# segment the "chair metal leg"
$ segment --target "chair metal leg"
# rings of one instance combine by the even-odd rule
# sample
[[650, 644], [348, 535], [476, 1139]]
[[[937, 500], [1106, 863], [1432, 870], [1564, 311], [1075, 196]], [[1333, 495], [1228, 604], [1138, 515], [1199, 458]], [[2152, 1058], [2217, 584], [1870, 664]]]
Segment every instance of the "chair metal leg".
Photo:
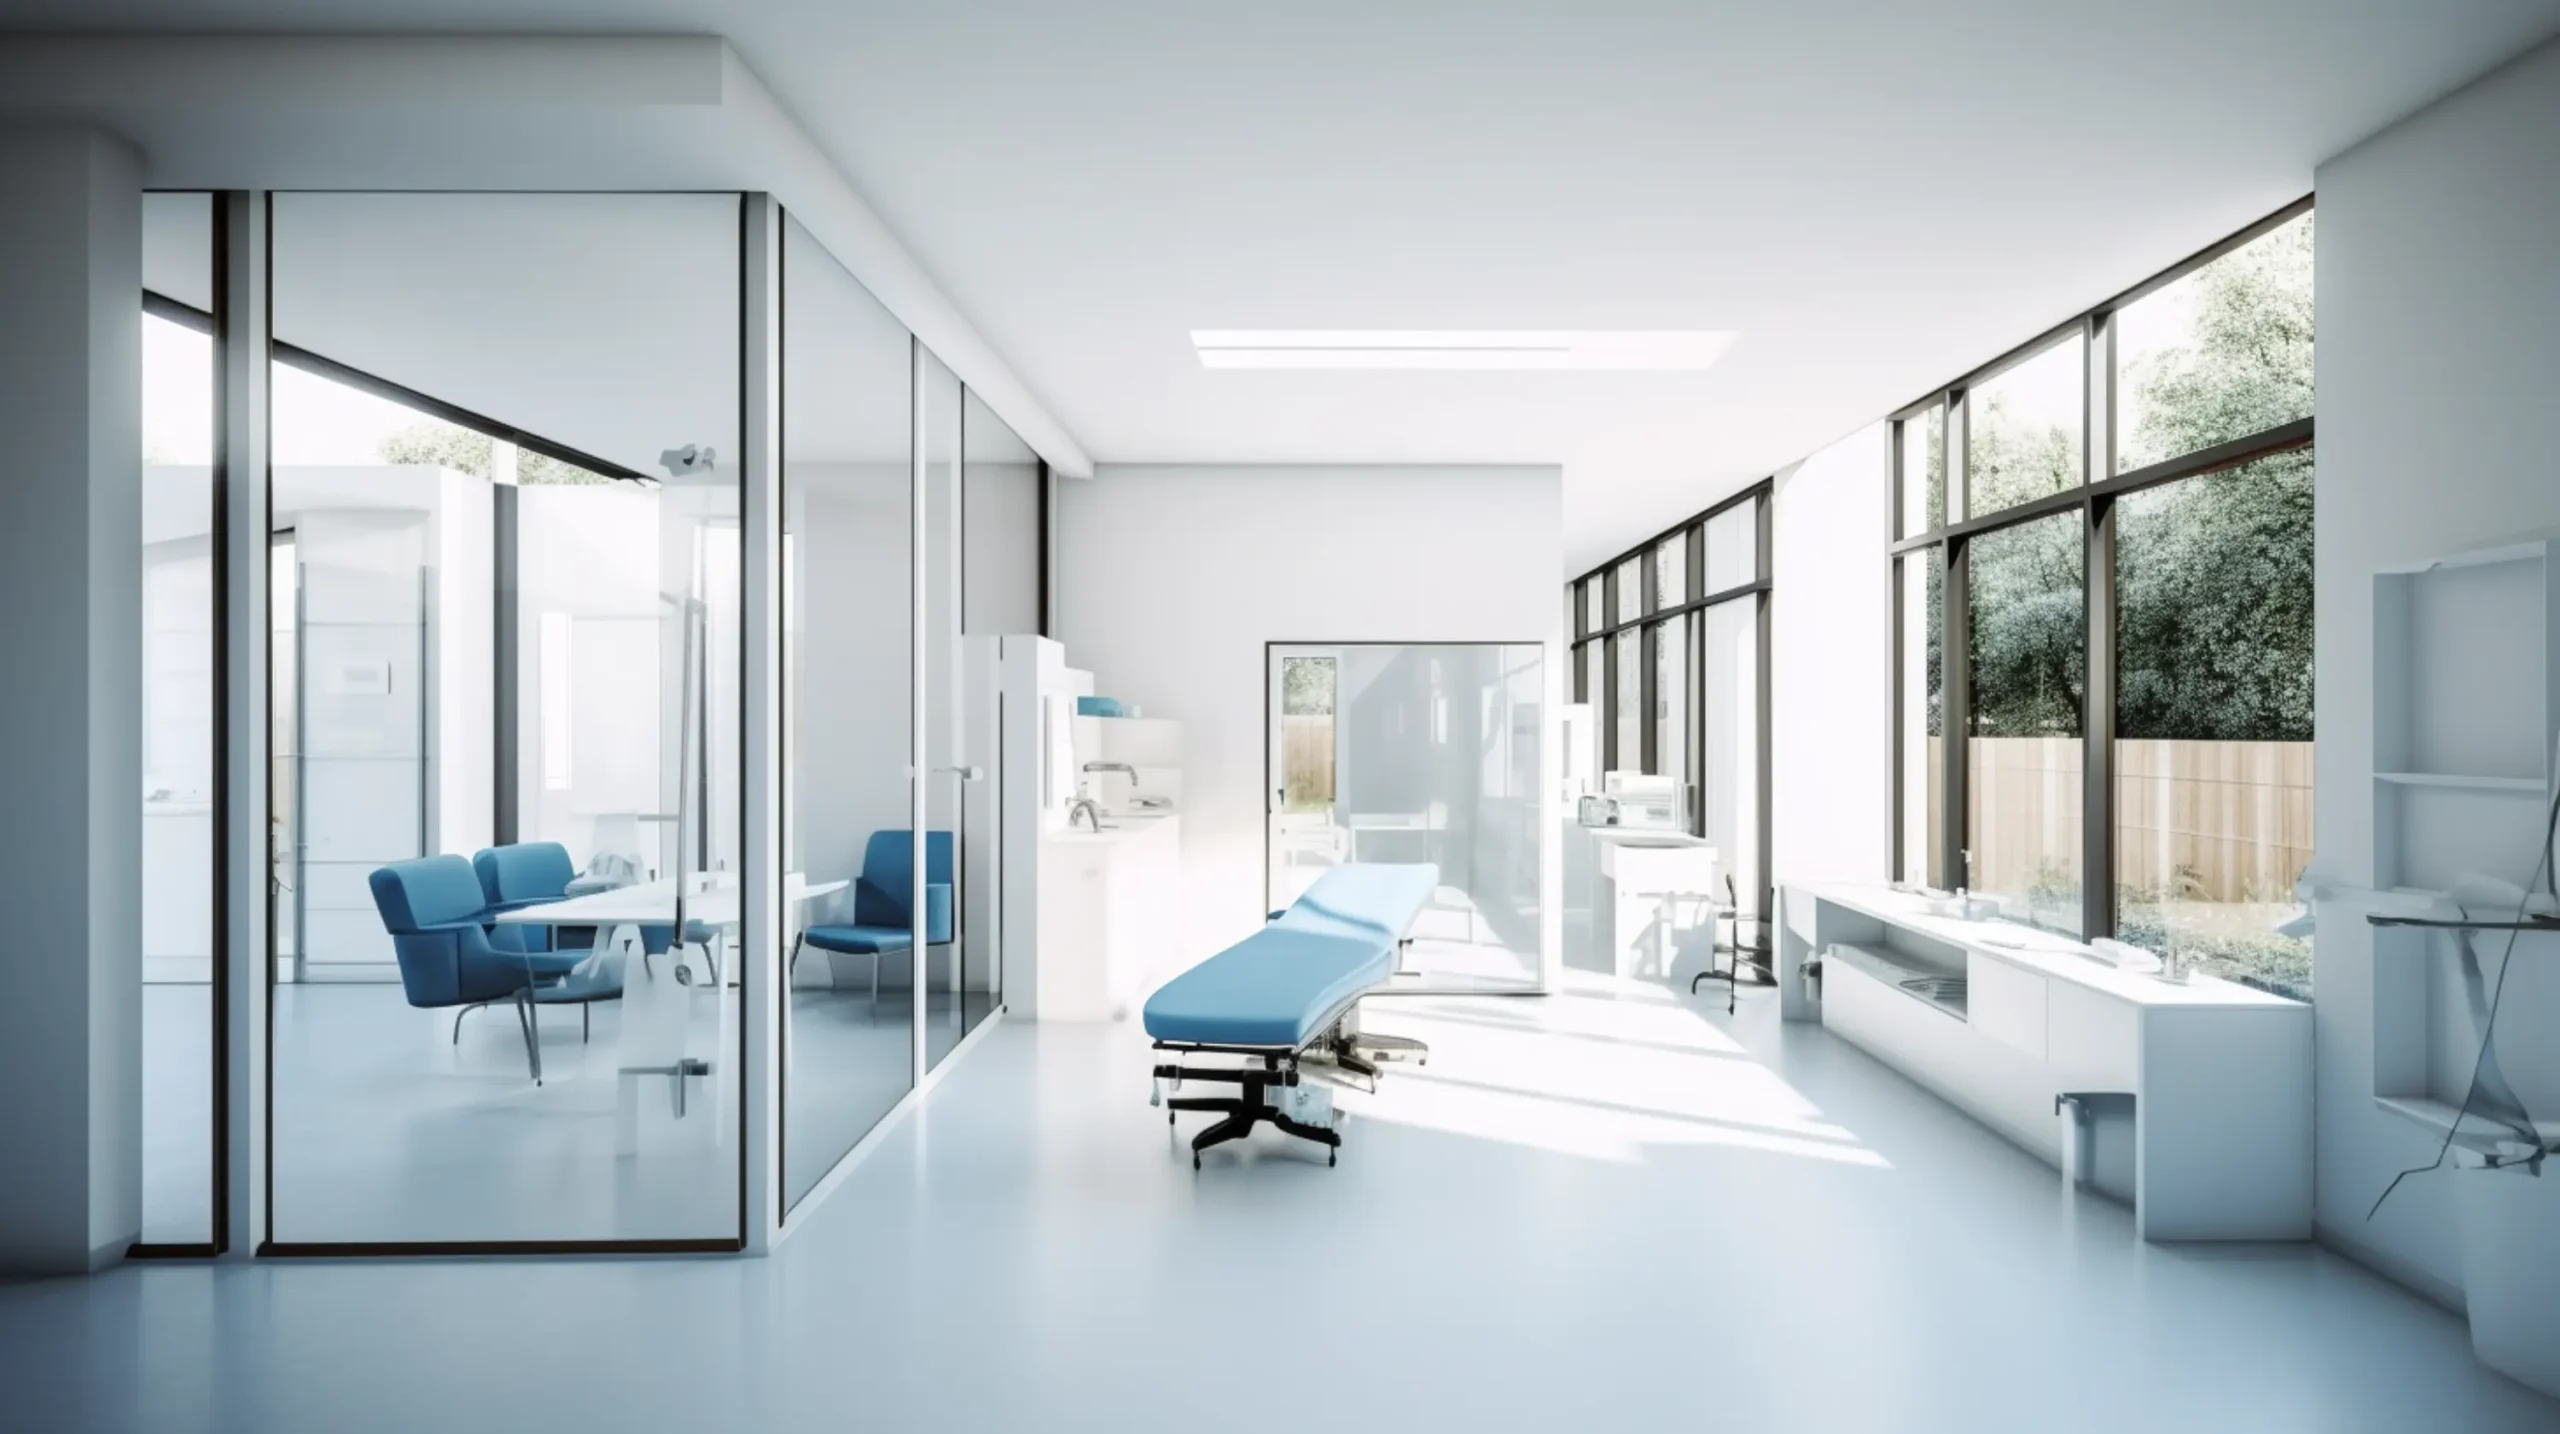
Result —
[[582, 1020], [582, 1045], [591, 1043], [591, 1016], [593, 1005], [592, 1001], [581, 1004]]
[[875, 1016], [880, 994], [880, 973], [882, 953], [876, 950], [872, 952], [870, 992], [870, 1005]]
[[458, 1010], [453, 1026], [452, 1039], [452, 1044], [458, 1046], [459, 1033], [465, 1016], [482, 1007], [486, 1003], [473, 1003], [464, 1006]]
[[519, 989], [516, 1003], [526, 1046], [530, 1073], [538, 1087], [543, 1083], [538, 1036], [538, 1024], [534, 1015], [534, 1002], [529, 988]]
[[796, 963], [801, 951], [805, 937], [804, 933], [795, 935], [786, 963], [786, 982], [796, 973]]

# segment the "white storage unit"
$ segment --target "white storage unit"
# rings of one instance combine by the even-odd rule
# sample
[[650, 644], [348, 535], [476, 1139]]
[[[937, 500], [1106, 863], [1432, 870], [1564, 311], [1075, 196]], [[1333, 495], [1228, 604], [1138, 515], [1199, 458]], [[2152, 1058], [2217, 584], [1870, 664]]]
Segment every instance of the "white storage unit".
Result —
[[[2123, 970], [2079, 952], [2078, 943], [2008, 924], [1932, 916], [1918, 898], [1881, 888], [1793, 884], [1780, 888], [1778, 970], [1785, 1018], [1816, 1020], [2059, 1168], [2079, 1168], [2098, 1189], [2133, 1204], [2139, 1233], [2151, 1240], [2308, 1239], [2313, 1213], [2312, 1019], [2306, 1004], [2203, 975], [2181, 984]], [[1819, 983], [1803, 974], [1818, 959]]]
[[[2536, 879], [2560, 749], [2560, 554], [2548, 538], [2477, 549], [2374, 575], [2373, 859], [2363, 885], [2335, 871], [2306, 880], [2323, 926], [2380, 916], [2444, 921], [2512, 919], [2513, 906], [2456, 903], [2449, 889], [2475, 874], [2548, 892], [2553, 872]], [[2560, 1180], [2486, 1166], [2530, 1150], [2518, 1128], [2463, 1111], [2486, 1038], [2480, 1013], [2499, 986], [2494, 1065], [2526, 1111], [2544, 1148], [2560, 1143], [2560, 933], [2473, 934], [2422, 926], [2384, 925], [2372, 929], [2373, 1093], [2379, 1107], [2420, 1127], [2431, 1150], [2450, 1134], [2465, 1298], [2475, 1351], [2485, 1363], [2535, 1387], [2560, 1394], [2560, 1288], [2551, 1277], [2560, 1240]]]

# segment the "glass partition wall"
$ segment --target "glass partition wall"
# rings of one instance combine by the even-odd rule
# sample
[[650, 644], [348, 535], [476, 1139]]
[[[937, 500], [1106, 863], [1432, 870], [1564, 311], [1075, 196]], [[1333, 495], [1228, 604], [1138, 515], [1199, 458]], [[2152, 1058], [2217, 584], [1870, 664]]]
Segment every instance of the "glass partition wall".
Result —
[[2288, 931], [2311, 842], [2313, 217], [2306, 199], [1896, 415], [1888, 481], [1894, 485], [1895, 868], [1908, 883], [1972, 888], [2018, 922], [2182, 952], [2217, 974], [2308, 999], [2309, 943]]
[[142, 871], [142, 1252], [213, 1253], [218, 1109], [216, 931], [219, 815], [216, 672], [221, 609], [216, 583], [215, 460], [217, 385], [213, 323], [214, 214], [209, 193], [155, 193], [144, 196], [142, 330]]
[[[140, 1254], [212, 1254], [220, 1248], [225, 1140], [248, 1116], [224, 1097], [223, 1041], [244, 1029], [220, 986], [223, 902], [248, 903], [271, 960], [247, 977], [265, 1021], [261, 1254], [740, 1250], [803, 1202], [1000, 1003], [996, 636], [1041, 626], [1047, 470], [1034, 453], [770, 198], [729, 194], [303, 194], [148, 197], [145, 276], [145, 1228]], [[240, 624], [216, 584], [242, 548], [263, 549], [266, 857], [253, 872], [223, 865], [221, 772], [254, 744], [216, 719], [244, 702], [220, 655]], [[263, 373], [269, 402], [244, 410], [271, 458], [242, 503], [222, 498], [222, 374]], [[222, 261], [222, 236], [261, 233], [270, 283], [266, 345], [222, 325], [219, 288], [255, 270]], [[748, 871], [750, 733], [771, 714], [779, 870]], [[775, 608], [751, 611], [749, 523], [768, 521]], [[773, 880], [782, 920], [751, 952], [740, 939], [757, 881]], [[776, 1073], [768, 1125], [747, 1125], [758, 1069]], [[778, 397], [765, 430], [744, 426], [756, 382]], [[257, 548], [215, 518], [266, 511]], [[749, 1207], [761, 1147], [773, 1205]], [[745, 342], [761, 305], [769, 359]], [[772, 1015], [770, 1066], [753, 1044]]]
[[783, 840], [787, 863], [817, 895], [784, 914], [790, 942], [781, 1043], [783, 1200], [792, 1208], [914, 1087], [917, 1040], [909, 975], [915, 786], [912, 781], [916, 582], [913, 343], [907, 332], [796, 220], [786, 220], [783, 238]]
[[733, 194], [329, 194], [277, 194], [271, 206], [275, 730], [279, 964], [270, 1004], [271, 1243], [279, 1250], [515, 1247], [736, 1248], [742, 1239], [741, 963], [736, 948], [741, 873], [740, 197]]
[[1593, 707], [1602, 785], [1622, 791], [1667, 787], [1686, 831], [1712, 840], [1746, 929], [1769, 912], [1768, 653], [1770, 482], [1751, 486], [1570, 585], [1568, 603], [1576, 635], [1571, 657], [1577, 700]]

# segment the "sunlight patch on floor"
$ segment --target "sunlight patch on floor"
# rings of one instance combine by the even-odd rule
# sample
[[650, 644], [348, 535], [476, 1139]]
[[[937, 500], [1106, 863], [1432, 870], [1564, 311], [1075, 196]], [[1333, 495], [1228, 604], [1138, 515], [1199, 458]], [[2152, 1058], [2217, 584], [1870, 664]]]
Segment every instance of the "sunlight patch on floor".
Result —
[[1547, 998], [1419, 997], [1366, 1003], [1363, 1025], [1381, 1032], [1416, 1037], [1431, 1045], [1428, 1064], [1396, 1063], [1376, 1091], [1339, 1090], [1336, 1104], [1355, 1116], [1604, 1160], [1637, 1161], [1658, 1146], [1718, 1146], [1877, 1168], [1891, 1166], [1673, 992], [1654, 984], [1585, 977]]

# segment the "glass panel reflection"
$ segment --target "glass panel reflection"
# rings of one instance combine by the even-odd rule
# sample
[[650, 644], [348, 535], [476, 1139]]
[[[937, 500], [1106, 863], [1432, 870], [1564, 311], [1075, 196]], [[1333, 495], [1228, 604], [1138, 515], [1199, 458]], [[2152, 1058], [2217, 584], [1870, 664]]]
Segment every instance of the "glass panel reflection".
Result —
[[[142, 1242], [152, 1244], [212, 1243], [214, 870], [216, 769], [215, 572], [212, 468], [217, 382], [209, 320], [189, 322], [183, 314], [142, 316], [142, 870]], [[144, 195], [144, 270], [147, 293], [197, 311], [211, 305], [212, 206], [209, 194]]]
[[[1285, 906], [1329, 866], [1346, 861], [1435, 863], [1440, 887], [1417, 921], [1402, 968], [1426, 988], [1515, 987], [1539, 979], [1540, 768], [1543, 737], [1543, 650], [1536, 645], [1458, 644], [1420, 646], [1357, 644], [1336, 647], [1271, 649], [1276, 671], [1310, 660], [1332, 670], [1321, 701], [1304, 700], [1311, 683], [1276, 682], [1267, 721], [1274, 741], [1319, 719], [1334, 750], [1329, 795], [1301, 802], [1294, 793], [1272, 820], [1270, 892], [1271, 907]], [[1294, 709], [1289, 704], [1292, 685], [1302, 694]]]
[[273, 1225], [291, 1243], [734, 1241], [741, 1235], [736, 924], [739, 879], [738, 200], [735, 195], [293, 194], [274, 198], [274, 476], [277, 768], [280, 982], [273, 997]]
[[1716, 847], [1720, 873], [1731, 875], [1744, 920], [1758, 920], [1761, 876], [1759, 858], [1759, 598], [1725, 602], [1703, 611], [1701, 736], [1704, 755], [1700, 784], [1701, 833]]
[[786, 1209], [797, 1203], [906, 1095], [914, 1080], [914, 1030], [903, 990], [911, 942], [913, 610], [912, 344], [905, 330], [794, 220], [784, 234], [784, 838], [791, 865], [825, 893], [797, 907], [783, 1038], [783, 1166]]
[[925, 703], [927, 931], [925, 960], [911, 967], [909, 979], [920, 994], [928, 1066], [938, 1065], [972, 1024], [961, 978], [970, 933], [963, 918], [970, 904], [962, 883], [972, 842], [963, 802], [968, 684], [962, 649], [962, 387], [955, 374], [918, 344], [917, 381], [921, 388], [919, 445], [924, 459]]
[[1758, 502], [1756, 498], [1732, 506], [1709, 519], [1705, 526], [1706, 593], [1710, 596], [1752, 583], [1758, 580]]

